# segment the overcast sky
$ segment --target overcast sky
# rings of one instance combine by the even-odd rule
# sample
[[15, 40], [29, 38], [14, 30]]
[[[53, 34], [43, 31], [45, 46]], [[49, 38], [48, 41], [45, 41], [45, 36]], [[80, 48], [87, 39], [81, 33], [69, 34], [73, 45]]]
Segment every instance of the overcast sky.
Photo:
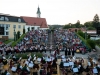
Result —
[[11, 14], [11, 15], [22, 16], [29, 16], [34, 17], [38, 16], [36, 14], [38, 6], [39, 5], [41, 13], [41, 17], [44, 18], [46, 18], [48, 24], [62, 24], [75, 23], [78, 21], [76, 20], [80, 20], [81, 25], [82, 24], [87, 21], [92, 21], [95, 14], [98, 14], [100, 17], [100, 0], [0, 0], [0, 13]]

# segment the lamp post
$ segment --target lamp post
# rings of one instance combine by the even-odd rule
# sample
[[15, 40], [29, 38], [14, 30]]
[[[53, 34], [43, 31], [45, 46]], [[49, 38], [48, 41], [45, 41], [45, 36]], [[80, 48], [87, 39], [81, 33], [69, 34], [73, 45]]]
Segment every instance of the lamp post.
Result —
[[87, 29], [85, 25], [85, 42], [87, 38]]
[[14, 41], [16, 41], [16, 37], [15, 26], [14, 29]]

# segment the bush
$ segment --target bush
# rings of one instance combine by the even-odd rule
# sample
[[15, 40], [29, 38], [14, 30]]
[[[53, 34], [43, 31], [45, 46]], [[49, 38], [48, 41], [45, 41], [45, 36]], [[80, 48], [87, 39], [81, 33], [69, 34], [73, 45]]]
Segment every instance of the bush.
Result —
[[[27, 55], [31, 54], [29, 53], [21, 53], [23, 54], [19, 53], [15, 53], [17, 54], [13, 54], [18, 58], [22, 57], [22, 59], [27, 59], [29, 57]], [[42, 53], [31, 53], [32, 59], [34, 56], [34, 54], [37, 56], [41, 58], [43, 55]], [[9, 55], [7, 55], [6, 57], [8, 60], [9, 56]], [[12, 58], [11, 56], [10, 58]], [[1, 58], [1, 57], [0, 56], [0, 58]]]
[[25, 34], [23, 34], [18, 40], [13, 42], [11, 46], [13, 47], [25, 37], [27, 33]]
[[23, 34], [25, 34], [25, 28], [23, 28]]
[[85, 45], [89, 52], [90, 50], [91, 52], [91, 47], [85, 39], [78, 34], [76, 33], [77, 36], [82, 40], [82, 44]]
[[88, 39], [87, 42], [91, 47], [93, 49], [95, 49], [95, 45], [96, 45], [95, 41]]
[[85, 38], [85, 34], [81, 31], [78, 31], [78, 33], [81, 37]]

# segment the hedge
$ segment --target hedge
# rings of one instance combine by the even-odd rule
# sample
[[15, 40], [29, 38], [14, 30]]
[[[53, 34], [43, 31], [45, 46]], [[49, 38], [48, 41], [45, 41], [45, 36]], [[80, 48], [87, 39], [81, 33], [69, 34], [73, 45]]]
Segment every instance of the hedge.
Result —
[[88, 48], [89, 50], [92, 49], [90, 45], [88, 44], [87, 40], [86, 40], [78, 34], [76, 32], [76, 34], [83, 42]]
[[13, 42], [11, 46], [13, 47], [17, 44], [25, 37], [27, 33], [23, 34], [22, 34], [20, 38], [16, 41]]
[[5, 44], [7, 44], [11, 42], [13, 40], [8, 40], [4, 41]]
[[88, 39], [87, 41], [89, 45], [90, 45], [92, 49], [95, 49], [96, 44], [94, 40], [92, 40]]
[[[22, 57], [22, 59], [27, 59], [29, 57], [27, 55], [31, 54], [32, 58], [34, 57], [34, 54], [39, 57], [41, 58], [43, 55], [42, 53], [17, 53], [13, 55], [17, 56], [15, 57], [18, 58]], [[11, 59], [13, 57], [9, 55], [7, 55], [6, 57], [8, 60], [8, 58]], [[9, 58], [9, 57], [10, 57], [11, 58]]]

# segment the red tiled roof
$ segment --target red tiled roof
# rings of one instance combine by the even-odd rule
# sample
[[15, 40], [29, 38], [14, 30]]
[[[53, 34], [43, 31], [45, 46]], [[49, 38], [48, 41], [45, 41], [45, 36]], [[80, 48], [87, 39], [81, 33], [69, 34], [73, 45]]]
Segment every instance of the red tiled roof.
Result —
[[40, 28], [48, 28], [48, 26], [45, 18], [41, 18], [33, 17], [21, 16], [23, 18], [27, 25], [38, 26], [40, 26]]

